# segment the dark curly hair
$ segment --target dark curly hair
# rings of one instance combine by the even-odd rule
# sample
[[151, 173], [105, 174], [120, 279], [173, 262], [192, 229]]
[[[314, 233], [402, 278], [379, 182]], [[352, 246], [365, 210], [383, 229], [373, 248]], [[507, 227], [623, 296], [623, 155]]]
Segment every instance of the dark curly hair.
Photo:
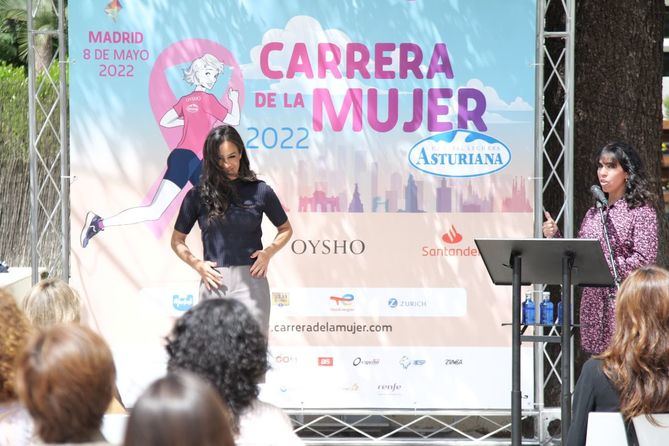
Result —
[[192, 372], [211, 383], [217, 390], [233, 414], [234, 429], [237, 433], [240, 414], [255, 401], [259, 393], [258, 384], [269, 368], [266, 339], [261, 330], [259, 325], [244, 304], [234, 299], [207, 299], [186, 312], [175, 324], [171, 334], [167, 337], [168, 368], [169, 372], [183, 370]]
[[240, 162], [237, 180], [248, 181], [257, 181], [256, 173], [251, 170], [248, 156], [242, 138], [234, 127], [227, 125], [223, 125], [213, 128], [209, 133], [204, 144], [203, 167], [199, 190], [201, 199], [209, 219], [216, 218], [223, 218], [226, 211], [231, 204], [237, 202], [236, 190], [232, 187], [232, 180], [228, 179], [219, 163], [219, 148], [225, 142], [231, 142], [237, 147], [240, 153]]
[[606, 155], [611, 155], [621, 166], [628, 175], [625, 187], [624, 198], [630, 208], [634, 208], [646, 205], [656, 207], [656, 199], [654, 194], [650, 191], [640, 156], [632, 146], [623, 142], [616, 141], [608, 144], [598, 150], [595, 155], [594, 162], [597, 167], [601, 156]]

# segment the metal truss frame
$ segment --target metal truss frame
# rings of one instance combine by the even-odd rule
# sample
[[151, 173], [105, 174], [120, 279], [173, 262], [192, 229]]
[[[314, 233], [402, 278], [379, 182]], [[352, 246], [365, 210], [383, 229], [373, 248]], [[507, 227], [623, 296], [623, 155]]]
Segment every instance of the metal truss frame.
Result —
[[[48, 274], [69, 280], [70, 230], [69, 188], [70, 184], [66, 72], [67, 62], [64, 0], [28, 0], [29, 148], [30, 152], [31, 236], [32, 282], [39, 280], [40, 269], [45, 268]], [[537, 27], [535, 133], [535, 178], [542, 187], [535, 187], [535, 236], [540, 237], [546, 191], [558, 190], [564, 198], [556, 219], [563, 225], [565, 237], [573, 236], [573, 96], [575, 0], [537, 0]], [[288, 410], [299, 434], [309, 445], [364, 445], [373, 443], [380, 445], [419, 445], [510, 444], [510, 411], [471, 410], [425, 410], [359, 409], [343, 410], [323, 409], [319, 410]], [[560, 416], [559, 408], [545, 407], [545, 390], [556, 381], [560, 384], [560, 366], [561, 354], [550, 351], [546, 345], [535, 344], [535, 410], [523, 412], [523, 420], [534, 419], [534, 434], [524, 439], [525, 444], [552, 444], [555, 440], [548, 433], [547, 424]], [[36, 64], [36, 40], [45, 36], [57, 39], [57, 49], [45, 70], [38, 71]], [[37, 13], [42, 7], [50, 7], [57, 18], [57, 28], [35, 27]], [[43, 142], [49, 131], [54, 135], [60, 146], [57, 154], [47, 156]], [[44, 249], [47, 240], [59, 247], [61, 256], [48, 256]], [[47, 188], [53, 188], [58, 198], [55, 204], [48, 203], [42, 199]], [[53, 88], [55, 100], [45, 101], [43, 92]], [[547, 28], [547, 13], [553, 14], [550, 23], [558, 23]], [[546, 97], [551, 97], [553, 107], [545, 107]], [[58, 66], [58, 79], [50, 68]]]
[[[65, 282], [69, 280], [70, 231], [69, 198], [69, 155], [67, 109], [67, 87], [66, 83], [67, 45], [65, 31], [66, 20], [64, 0], [27, 0], [28, 54], [29, 159], [30, 177], [30, 224], [32, 283], [39, 281], [40, 270], [45, 270], [49, 276], [60, 276]], [[53, 47], [42, 43], [56, 38], [56, 49], [50, 58], [47, 53]], [[48, 134], [59, 143], [58, 151], [48, 145]], [[56, 17], [57, 22], [37, 20], [48, 14]], [[46, 66], [38, 66], [38, 61], [43, 61], [46, 55]], [[40, 49], [47, 54], [35, 54]], [[45, 198], [55, 196], [55, 201]]]

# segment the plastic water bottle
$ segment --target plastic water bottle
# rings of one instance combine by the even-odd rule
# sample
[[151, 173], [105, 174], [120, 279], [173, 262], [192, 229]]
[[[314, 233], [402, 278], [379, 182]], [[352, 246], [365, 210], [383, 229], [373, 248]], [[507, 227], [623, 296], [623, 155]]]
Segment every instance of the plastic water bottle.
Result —
[[559, 325], [562, 325], [563, 315], [563, 305], [561, 300], [560, 300], [557, 305], [557, 319], [556, 323]]
[[522, 318], [521, 324], [525, 325], [535, 324], [535, 305], [533, 299], [533, 293], [530, 291], [526, 293], [525, 300], [522, 305]]
[[552, 325], [554, 320], [554, 305], [550, 299], [550, 292], [546, 291], [542, 292], [543, 298], [540, 307], [540, 323], [546, 325]]

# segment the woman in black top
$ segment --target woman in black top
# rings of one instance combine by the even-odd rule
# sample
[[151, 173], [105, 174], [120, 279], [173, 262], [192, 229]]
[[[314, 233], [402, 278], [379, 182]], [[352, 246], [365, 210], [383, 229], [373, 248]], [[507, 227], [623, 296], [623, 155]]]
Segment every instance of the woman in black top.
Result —
[[623, 283], [618, 292], [615, 318], [616, 325], [611, 345], [600, 355], [585, 362], [574, 392], [573, 415], [566, 446], [579, 446], [585, 444], [589, 412], [621, 412], [627, 427], [629, 445], [637, 444], [631, 419], [637, 415], [669, 412], [669, 271], [656, 266], [646, 266], [634, 271]]
[[[183, 200], [172, 236], [171, 245], [176, 254], [185, 262], [198, 272], [201, 278], [201, 298], [222, 297], [235, 298], [245, 303], [251, 312], [259, 321], [266, 335], [268, 330], [270, 304], [269, 287], [266, 276], [270, 260], [289, 240], [292, 234], [292, 228], [278, 198], [270, 186], [256, 178], [256, 174], [250, 169], [249, 160], [242, 140], [238, 132], [231, 126], [224, 125], [214, 128], [208, 135], [204, 145], [203, 168], [200, 184], [189, 191]], [[204, 258], [200, 259], [193, 255], [186, 242], [186, 237], [196, 222], [200, 226], [202, 237]], [[272, 244], [263, 249], [261, 225], [263, 214], [267, 216], [277, 229], [277, 234]]]

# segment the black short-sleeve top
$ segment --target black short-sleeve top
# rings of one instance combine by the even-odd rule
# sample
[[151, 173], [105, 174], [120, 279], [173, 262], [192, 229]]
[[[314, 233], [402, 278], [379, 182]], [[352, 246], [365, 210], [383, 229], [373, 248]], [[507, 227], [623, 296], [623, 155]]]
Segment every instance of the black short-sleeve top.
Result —
[[278, 198], [272, 188], [263, 181], [253, 181], [233, 180], [232, 185], [236, 190], [237, 199], [228, 207], [223, 218], [217, 218], [209, 219], [204, 206], [201, 201], [199, 187], [195, 187], [187, 193], [182, 203], [175, 225], [177, 231], [188, 234], [192, 229], [196, 220], [201, 230], [204, 255], [204, 260], [216, 262], [217, 266], [228, 266], [251, 265], [256, 260], [249, 257], [254, 251], [263, 249], [261, 240], [262, 234], [261, 225], [263, 214], [267, 215], [271, 222], [277, 227], [285, 223], [288, 218]]

